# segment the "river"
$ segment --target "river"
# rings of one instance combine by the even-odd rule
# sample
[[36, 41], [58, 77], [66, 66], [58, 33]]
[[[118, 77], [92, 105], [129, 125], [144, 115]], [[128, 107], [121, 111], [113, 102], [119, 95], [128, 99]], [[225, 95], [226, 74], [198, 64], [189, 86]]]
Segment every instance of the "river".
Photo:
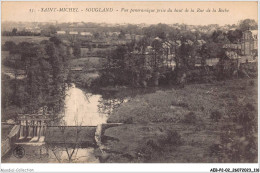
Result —
[[[72, 84], [67, 91], [65, 99], [64, 115], [63, 120], [64, 125], [69, 126], [95, 126], [106, 123], [109, 116], [112, 112], [114, 108], [119, 107], [121, 103], [128, 101], [128, 98], [119, 98], [115, 97], [114, 93], [108, 92], [101, 94], [94, 94], [91, 92], [85, 91], [79, 88]], [[84, 163], [94, 162], [95, 163], [99, 162], [98, 155], [97, 157], [95, 150], [99, 150], [92, 147], [77, 147], [71, 159], [71, 162]], [[61, 146], [58, 150], [49, 152], [49, 158], [48, 162], [54, 162], [58, 160], [61, 162], [68, 162], [68, 154], [65, 148]], [[71, 153], [73, 152], [73, 148], [69, 148], [69, 152]]]
[[[115, 96], [115, 92], [108, 91], [100, 93], [95, 93], [78, 88], [73, 84], [67, 89], [65, 100], [64, 115], [60, 125], [71, 126], [96, 126], [100, 124], [106, 123], [109, 116], [112, 112], [114, 108], [118, 107], [124, 102], [129, 100], [125, 97], [121, 97]], [[69, 162], [84, 163], [98, 163], [101, 152], [98, 148], [93, 148], [92, 146], [76, 147], [66, 146], [62, 145], [58, 145], [52, 146], [39, 143], [28, 143], [26, 144], [21, 144], [25, 150], [25, 156], [22, 158], [16, 158], [10, 152], [9, 156], [4, 159], [3, 162], [12, 163], [56, 163], [60, 162], [65, 163]], [[69, 160], [70, 154], [71, 158]]]
[[[68, 89], [66, 93], [65, 100], [65, 104], [63, 117], [60, 125], [71, 126], [96, 126], [100, 124], [106, 123], [109, 117], [112, 113], [114, 109], [119, 107], [123, 103], [129, 101], [129, 99], [137, 95], [154, 92], [156, 91], [156, 88], [138, 89], [137, 88], [133, 89], [122, 88], [117, 90], [116, 88], [102, 90], [98, 89], [94, 91], [86, 90], [79, 88], [72, 84]], [[38, 143], [32, 143], [28, 144], [18, 144], [23, 146], [26, 154], [23, 158], [17, 158], [13, 156], [11, 152], [10, 152], [9, 156], [2, 160], [6, 163], [56, 163], [60, 162], [65, 163], [71, 162], [82, 163], [96, 163], [100, 162], [99, 158], [103, 155], [103, 157], [105, 153], [97, 148], [92, 147], [94, 146], [78, 146], [74, 147], [61, 145], [48, 146], [44, 144]]]
[[96, 94], [87, 93], [78, 88], [73, 84], [69, 89], [67, 92], [65, 100], [64, 123], [68, 126], [96, 126], [100, 124], [106, 123], [108, 116], [105, 112], [101, 112], [99, 108], [103, 101], [102, 95]]

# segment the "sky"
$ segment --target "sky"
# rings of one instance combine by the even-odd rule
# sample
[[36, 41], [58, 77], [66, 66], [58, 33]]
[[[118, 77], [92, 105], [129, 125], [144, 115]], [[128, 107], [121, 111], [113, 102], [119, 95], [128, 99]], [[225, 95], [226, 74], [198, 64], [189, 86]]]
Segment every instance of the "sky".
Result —
[[[2, 2], [1, 9], [2, 21], [11, 21], [34, 22], [43, 22], [58, 21], [58, 23], [67, 22], [79, 22], [112, 23], [131, 23], [135, 24], [144, 23], [151, 24], [164, 23], [168, 24], [181, 23], [196, 25], [219, 24], [219, 25], [232, 24], [236, 24], [241, 20], [249, 18], [258, 21], [258, 12], [257, 1], [231, 1], [227, 2], [223, 1], [213, 2], [202, 1], [194, 2], [177, 2], [172, 1], [164, 2], [152, 1], [148, 2], [142, 1], [129, 2], [117, 1], [104, 2], [100, 1], [96, 2], [77, 2], [73, 1], [53, 2], [22, 2], [16, 1], [10, 2]], [[51, 8], [57, 8], [56, 11], [60, 8], [78, 8], [79, 12], [41, 12], [42, 9]], [[109, 8], [113, 10], [112, 12], [89, 12], [85, 10], [93, 8], [101, 8], [99, 9]], [[155, 10], [155, 12], [132, 12], [134, 10], [140, 9], [151, 10]], [[167, 12], [169, 8], [174, 11], [184, 9], [180, 12]], [[166, 10], [166, 12], [156, 12], [158, 10]], [[221, 9], [227, 12], [218, 12]], [[186, 8], [190, 12], [184, 12]], [[217, 11], [212, 13], [213, 8]], [[206, 12], [207, 9], [211, 10], [210, 12]], [[190, 11], [192, 8], [194, 12]]]

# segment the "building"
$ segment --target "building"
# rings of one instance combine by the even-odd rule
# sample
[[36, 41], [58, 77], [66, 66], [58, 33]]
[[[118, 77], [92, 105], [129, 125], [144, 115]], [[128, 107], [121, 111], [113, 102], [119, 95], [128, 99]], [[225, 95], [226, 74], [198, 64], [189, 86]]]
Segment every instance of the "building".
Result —
[[209, 58], [211, 59], [206, 59], [206, 65], [211, 67], [216, 66], [219, 62], [219, 58]]
[[78, 35], [78, 32], [76, 31], [70, 31], [69, 34], [72, 35]]
[[57, 31], [57, 34], [60, 35], [66, 34], [66, 31]]
[[94, 35], [90, 32], [80, 32], [80, 35], [85, 36], [92, 37]]
[[258, 38], [258, 34], [257, 30], [251, 30], [253, 31], [248, 30], [246, 31], [244, 31], [243, 34], [241, 42], [241, 54], [244, 55], [254, 55], [255, 50], [259, 49], [258, 48], [258, 43], [257, 45]]
[[[256, 30], [246, 30], [248, 31], [244, 31], [242, 37], [241, 42], [237, 44], [226, 44], [222, 47], [225, 49], [227, 57], [230, 59], [239, 59], [240, 64], [241, 63], [252, 62], [256, 62], [257, 60], [258, 41], [258, 31]], [[236, 58], [234, 58], [234, 55], [236, 55]]]

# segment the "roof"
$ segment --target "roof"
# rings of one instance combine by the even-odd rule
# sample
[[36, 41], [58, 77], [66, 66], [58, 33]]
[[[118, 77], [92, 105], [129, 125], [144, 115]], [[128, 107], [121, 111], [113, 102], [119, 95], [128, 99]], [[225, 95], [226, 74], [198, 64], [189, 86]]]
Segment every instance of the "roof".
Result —
[[224, 43], [223, 48], [236, 49], [241, 49], [241, 44], [225, 44]]
[[69, 34], [74, 35], [79, 33], [76, 31], [70, 31]]
[[57, 34], [65, 34], [67, 32], [63, 31], [57, 31]]
[[91, 36], [94, 35], [90, 32], [80, 32], [80, 35], [87, 35]]
[[255, 57], [248, 55], [244, 55], [246, 56], [241, 56], [239, 61], [241, 62], [239, 63], [253, 62], [257, 62], [257, 58], [253, 58]]
[[237, 59], [242, 58], [234, 51], [225, 51], [226, 56], [230, 59]]
[[203, 40], [197, 40], [197, 43], [201, 46], [207, 42]]
[[209, 58], [211, 59], [206, 59], [206, 64], [209, 66], [214, 66], [218, 64], [219, 60], [219, 58]]

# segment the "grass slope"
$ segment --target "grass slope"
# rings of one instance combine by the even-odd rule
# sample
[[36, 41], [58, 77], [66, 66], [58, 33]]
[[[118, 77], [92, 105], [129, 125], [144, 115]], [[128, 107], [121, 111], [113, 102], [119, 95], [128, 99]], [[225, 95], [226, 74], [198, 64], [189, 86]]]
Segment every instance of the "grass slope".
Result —
[[[234, 162], [257, 162], [257, 138], [249, 134], [257, 133], [257, 80], [250, 80], [241, 79], [207, 84], [200, 84], [188, 85], [183, 89], [175, 89], [164, 91], [158, 91], [154, 93], [137, 96], [128, 102], [122, 104], [110, 117], [108, 122], [119, 123], [125, 123], [124, 125], [107, 129], [104, 134], [106, 140], [104, 140], [105, 150], [111, 155], [105, 162], [160, 162], [183, 163], [187, 162], [191, 163]], [[252, 145], [248, 143], [251, 141]]]

